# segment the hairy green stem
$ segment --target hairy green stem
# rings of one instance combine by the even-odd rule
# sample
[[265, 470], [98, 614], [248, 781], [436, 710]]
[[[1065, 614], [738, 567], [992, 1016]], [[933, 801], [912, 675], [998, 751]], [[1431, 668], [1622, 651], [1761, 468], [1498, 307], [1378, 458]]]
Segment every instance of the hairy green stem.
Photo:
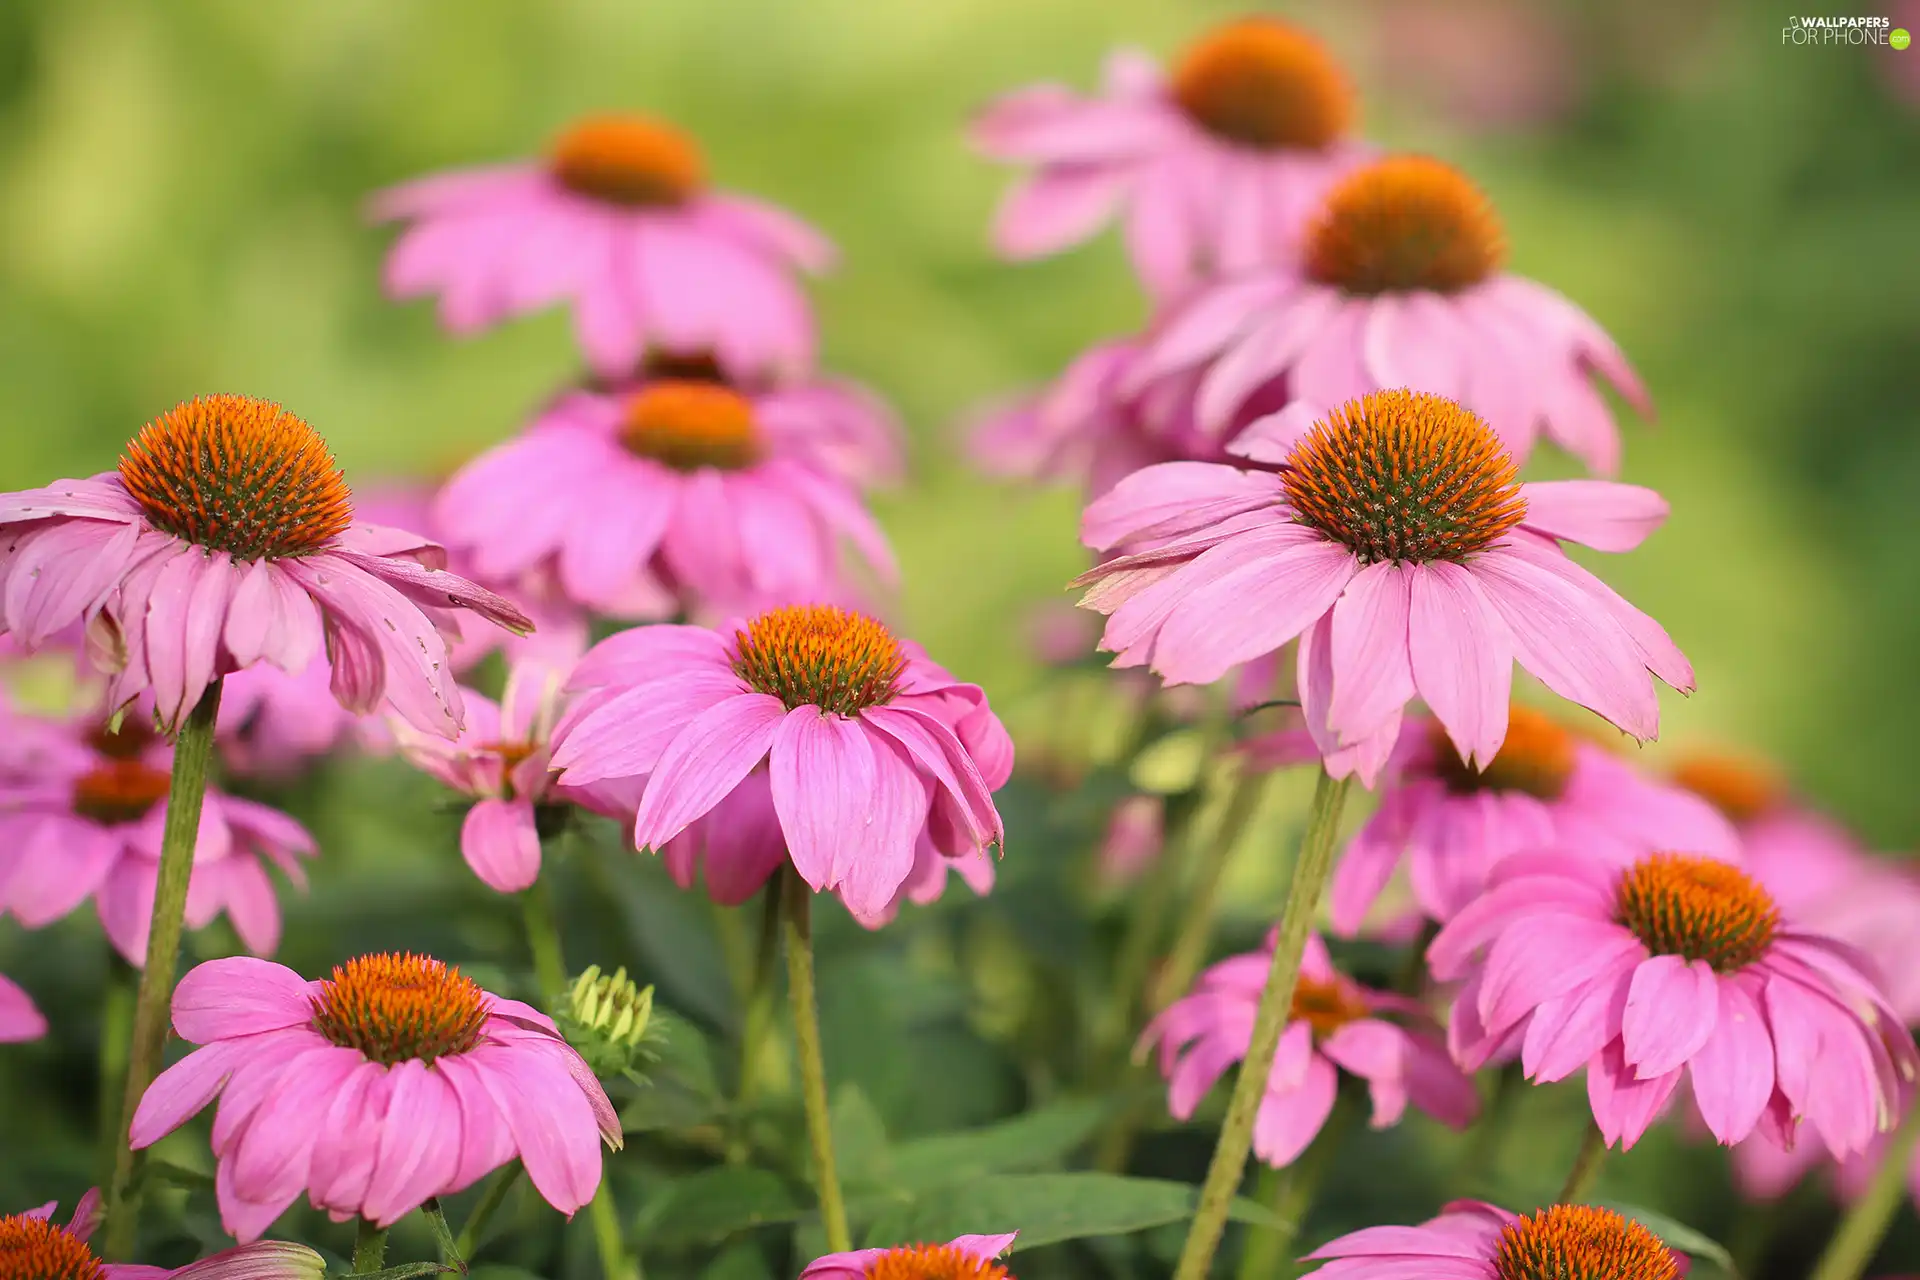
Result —
[[438, 1197], [430, 1197], [421, 1205], [421, 1212], [428, 1220], [434, 1232], [442, 1259], [462, 1274], [466, 1274], [467, 1268], [464, 1258], [453, 1235]]
[[1920, 1137], [1920, 1107], [1911, 1106], [1891, 1140], [1866, 1192], [1848, 1211], [1809, 1276], [1809, 1280], [1856, 1280], [1864, 1273], [1880, 1245], [1905, 1194], [1907, 1176], [1916, 1142]]
[[1597, 1123], [1590, 1120], [1581, 1145], [1556, 1202], [1563, 1204], [1579, 1204], [1590, 1190], [1599, 1173], [1607, 1151], [1607, 1142]]
[[170, 1003], [175, 980], [187, 896], [210, 765], [223, 680], [215, 678], [178, 729], [145, 962], [137, 994], [118, 1125], [115, 1135], [116, 1154], [107, 1202], [104, 1250], [108, 1258], [125, 1259], [133, 1251], [139, 1210], [138, 1157], [129, 1144], [130, 1124], [141, 1099], [159, 1069], [170, 1024]]
[[1257, 1009], [1247, 1054], [1241, 1065], [1196, 1211], [1175, 1274], [1175, 1280], [1203, 1280], [1208, 1274], [1243, 1174], [1259, 1106], [1267, 1085], [1280, 1034], [1289, 1013], [1307, 937], [1332, 872], [1335, 839], [1350, 779], [1334, 780], [1323, 768], [1316, 785], [1280, 922], [1268, 977]]
[[1264, 1194], [1258, 1197], [1268, 1205], [1279, 1224], [1272, 1228], [1257, 1226], [1249, 1229], [1238, 1271], [1239, 1280], [1274, 1280], [1299, 1274], [1290, 1254], [1336, 1151], [1360, 1113], [1365, 1101], [1343, 1088], [1319, 1134], [1292, 1167], [1279, 1171], [1263, 1165], [1260, 1174]]
[[384, 1266], [388, 1230], [377, 1226], [370, 1220], [362, 1218], [358, 1220], [352, 1259], [353, 1274], [359, 1275], [380, 1271]]
[[807, 1127], [813, 1155], [815, 1180], [829, 1253], [849, 1252], [853, 1247], [835, 1161], [819, 1027], [811, 937], [811, 889], [790, 868], [781, 871], [789, 987]]
[[1212, 938], [1220, 890], [1233, 850], [1237, 847], [1264, 794], [1270, 774], [1242, 765], [1234, 782], [1223, 815], [1209, 838], [1197, 852], [1196, 877], [1169, 956], [1152, 986], [1148, 999], [1149, 1009], [1156, 1014], [1186, 991], [1204, 964]]

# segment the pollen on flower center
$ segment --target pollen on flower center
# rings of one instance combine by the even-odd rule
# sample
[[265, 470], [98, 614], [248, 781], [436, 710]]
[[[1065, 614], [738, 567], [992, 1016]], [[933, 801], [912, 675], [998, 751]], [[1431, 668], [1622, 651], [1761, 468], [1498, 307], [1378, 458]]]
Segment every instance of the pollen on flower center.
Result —
[[105, 1269], [85, 1241], [47, 1220], [18, 1215], [0, 1216], [0, 1280], [105, 1280]]
[[761, 443], [750, 400], [737, 392], [717, 383], [684, 379], [667, 379], [648, 384], [628, 398], [620, 431], [621, 441], [629, 451], [678, 470], [691, 471], [707, 467], [731, 470], [750, 466], [760, 457]]
[[1497, 1280], [1676, 1280], [1680, 1274], [1673, 1254], [1650, 1229], [1612, 1210], [1591, 1206], [1562, 1204], [1546, 1207], [1505, 1227], [1494, 1261]]
[[1733, 865], [1693, 854], [1658, 853], [1643, 857], [1623, 874], [1616, 889], [1614, 919], [1638, 937], [1654, 955], [1677, 955], [1689, 961], [1704, 960], [1721, 973], [1731, 973], [1759, 959], [1769, 947], [1781, 922], [1776, 901], [1757, 881]]
[[1475, 184], [1453, 167], [1424, 156], [1396, 156], [1380, 160], [1349, 175], [1336, 186], [1309, 227], [1303, 244], [1307, 277], [1356, 295], [1426, 290], [1449, 294], [1478, 283], [1497, 272], [1505, 258], [1505, 236], [1490, 202]]
[[122, 482], [155, 526], [185, 541], [227, 552], [240, 561], [303, 556], [321, 550], [352, 523], [351, 493], [322, 438], [303, 420], [275, 403], [246, 396], [224, 394], [199, 397], [181, 404], [147, 424], [128, 446], [118, 465]]
[[583, 118], [561, 134], [550, 146], [549, 161], [553, 177], [563, 186], [579, 194], [624, 207], [680, 205], [705, 186], [705, 161], [699, 146], [684, 131], [664, 121], [646, 115], [609, 113]]
[[1785, 788], [1777, 776], [1758, 763], [1717, 756], [1700, 756], [1685, 761], [1673, 771], [1673, 781], [1711, 803], [1728, 819], [1737, 824], [1744, 824], [1770, 811], [1783, 800]]
[[1349, 984], [1336, 980], [1319, 980], [1302, 975], [1296, 979], [1288, 1021], [1306, 1021], [1317, 1038], [1324, 1038], [1348, 1023], [1367, 1017], [1370, 1011], [1357, 992]]
[[1557, 800], [1563, 795], [1575, 764], [1575, 740], [1572, 733], [1548, 715], [1517, 703], [1510, 707], [1507, 734], [1498, 754], [1484, 770], [1477, 770], [1462, 760], [1442, 725], [1435, 721], [1429, 727], [1436, 776], [1456, 795], [1483, 791], [1523, 793], [1546, 801]]
[[922, 1244], [887, 1249], [867, 1264], [866, 1280], [1011, 1280], [1004, 1264], [953, 1245]]
[[1226, 141], [1261, 150], [1323, 148], [1350, 130], [1354, 108], [1354, 92], [1341, 67], [1319, 40], [1296, 27], [1271, 18], [1251, 17], [1221, 25], [1188, 47], [1172, 74], [1171, 94], [1183, 112], [1204, 130]]
[[168, 797], [170, 774], [135, 759], [109, 759], [80, 777], [74, 784], [72, 802], [75, 813], [106, 824], [135, 822]]
[[734, 671], [757, 691], [776, 697], [789, 709], [812, 705], [846, 717], [892, 699], [906, 659], [899, 642], [884, 625], [868, 617], [828, 605], [784, 606], [761, 615], [735, 634]]
[[1296, 444], [1281, 477], [1286, 499], [1298, 520], [1353, 550], [1364, 562], [1458, 562], [1496, 542], [1525, 518], [1526, 506], [1513, 459], [1489, 426], [1461, 405], [1439, 396], [1402, 390], [1372, 392], [1335, 410]]
[[491, 1000], [476, 983], [437, 959], [411, 953], [382, 953], [358, 957], [334, 968], [330, 978], [322, 981], [322, 993], [311, 998], [313, 1028], [334, 1044], [358, 1050], [370, 1060], [388, 1065], [414, 1059], [430, 1063], [439, 1057], [463, 1053], [477, 1046], [491, 1009]]

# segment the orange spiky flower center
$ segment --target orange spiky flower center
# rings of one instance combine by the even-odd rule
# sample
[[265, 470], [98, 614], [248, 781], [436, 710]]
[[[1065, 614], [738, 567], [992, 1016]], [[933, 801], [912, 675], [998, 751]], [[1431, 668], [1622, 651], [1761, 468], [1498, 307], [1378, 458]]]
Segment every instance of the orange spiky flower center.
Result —
[[311, 1002], [313, 1028], [332, 1043], [357, 1050], [371, 1061], [389, 1065], [412, 1059], [432, 1063], [436, 1058], [468, 1052], [478, 1044], [491, 1009], [491, 997], [456, 968], [433, 958], [411, 953], [380, 953], [358, 957], [336, 967]]
[[1283, 489], [1296, 520], [1351, 548], [1364, 562], [1459, 562], [1496, 542], [1525, 518], [1526, 506], [1513, 459], [1489, 426], [1461, 405], [1439, 396], [1402, 390], [1372, 392], [1335, 410], [1296, 444], [1282, 473]]
[[105, 1280], [105, 1269], [85, 1241], [48, 1221], [23, 1215], [0, 1216], [0, 1280]]
[[1638, 937], [1654, 955], [1676, 955], [1689, 961], [1706, 960], [1717, 972], [1732, 973], [1757, 960], [1768, 950], [1781, 923], [1778, 906], [1766, 889], [1740, 868], [1704, 856], [1676, 853], [1656, 853], [1644, 857], [1622, 874], [1615, 891], [1614, 919]]
[[305, 421], [273, 402], [223, 393], [188, 400], [147, 424], [128, 446], [117, 467], [123, 484], [156, 527], [186, 541], [225, 552], [242, 561], [304, 556], [319, 551], [350, 526], [353, 516], [350, 490], [321, 437]]
[[1302, 975], [1297, 978], [1289, 1015], [1289, 1021], [1306, 1021], [1317, 1038], [1323, 1039], [1346, 1024], [1369, 1016], [1370, 1010], [1358, 991], [1351, 984], [1339, 979], [1323, 980]]
[[1262, 150], [1323, 148], [1349, 131], [1354, 116], [1354, 92], [1346, 74], [1321, 41], [1293, 25], [1268, 17], [1250, 17], [1219, 26], [1189, 46], [1173, 71], [1170, 88], [1173, 99], [1189, 118], [1213, 136], [1237, 145]]
[[156, 805], [165, 801], [169, 793], [170, 775], [137, 759], [108, 759], [78, 778], [73, 787], [72, 805], [75, 812], [98, 822], [109, 825], [133, 822], [143, 817]]
[[1573, 734], [1554, 719], [1531, 708], [1516, 703], [1510, 707], [1507, 734], [1493, 761], [1483, 770], [1477, 770], [1462, 760], [1444, 729], [1436, 720], [1429, 726], [1435, 773], [1451, 792], [1464, 795], [1482, 791], [1517, 792], [1550, 801], [1561, 798], [1574, 768], [1576, 741]]
[[1006, 1266], [990, 1258], [984, 1258], [952, 1244], [919, 1244], [888, 1249], [869, 1262], [865, 1273], [866, 1280], [1011, 1280]]
[[628, 397], [620, 430], [621, 442], [630, 452], [684, 472], [710, 468], [736, 470], [750, 466], [761, 457], [761, 442], [750, 400], [738, 392], [713, 382], [676, 378], [652, 382]]
[[736, 673], [757, 691], [778, 698], [789, 710], [808, 705], [847, 717], [892, 699], [907, 661], [898, 639], [879, 621], [828, 604], [780, 607], [759, 616], [734, 635]]
[[1673, 772], [1673, 781], [1707, 801], [1735, 824], [1747, 823], [1771, 811], [1784, 800], [1785, 788], [1779, 777], [1771, 770], [1755, 762], [1719, 756], [1698, 756], [1682, 762]]
[[1613, 1210], [1592, 1206], [1560, 1204], [1546, 1207], [1505, 1227], [1494, 1261], [1497, 1280], [1678, 1280], [1679, 1270], [1673, 1254], [1653, 1231]]
[[621, 207], [672, 206], [683, 204], [706, 185], [705, 159], [700, 148], [686, 132], [658, 118], [640, 114], [610, 113], [585, 117], [560, 134], [549, 147], [549, 166], [555, 180], [572, 192]]
[[1492, 205], [1476, 185], [1453, 167], [1424, 156], [1392, 156], [1355, 171], [1335, 186], [1305, 235], [1304, 261], [1307, 277], [1358, 296], [1424, 290], [1451, 294], [1491, 277], [1505, 261], [1505, 235]]

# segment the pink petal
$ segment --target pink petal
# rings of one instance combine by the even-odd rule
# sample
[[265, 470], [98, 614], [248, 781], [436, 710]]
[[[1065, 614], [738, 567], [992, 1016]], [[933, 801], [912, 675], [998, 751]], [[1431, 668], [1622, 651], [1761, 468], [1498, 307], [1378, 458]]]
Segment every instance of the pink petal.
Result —
[[591, 1107], [566, 1070], [543, 1054], [484, 1047], [466, 1057], [513, 1133], [515, 1144], [530, 1179], [543, 1198], [564, 1214], [572, 1214], [593, 1198], [601, 1175], [598, 1128]]
[[1688, 962], [1679, 956], [1659, 955], [1642, 962], [1633, 973], [1621, 1026], [1623, 1060], [1642, 1078], [1663, 1075], [1685, 1065], [1713, 1034], [1720, 1001], [1714, 971], [1705, 961]]
[[637, 849], [658, 848], [719, 802], [764, 758], [787, 711], [777, 698], [750, 692], [720, 702], [694, 718], [664, 750], [657, 767], [649, 779], [636, 817], [634, 838]]
[[1088, 238], [1113, 215], [1123, 190], [1123, 180], [1106, 167], [1063, 168], [1042, 173], [1011, 191], [994, 216], [992, 238], [995, 250], [1005, 258], [1020, 260], [1048, 255]]
[[1490, 765], [1505, 737], [1513, 655], [1512, 634], [1477, 582], [1478, 563], [1473, 571], [1443, 560], [1410, 567], [1409, 643], [1413, 678], [1420, 694], [1447, 731], [1462, 758], [1482, 769]]
[[1134, 472], [1088, 506], [1082, 518], [1081, 537], [1085, 545], [1102, 551], [1130, 539], [1171, 538], [1200, 530], [1236, 514], [1273, 505], [1282, 491], [1277, 477], [1269, 473], [1244, 471], [1224, 464], [1170, 461]]
[[1298, 1089], [1284, 1093], [1267, 1092], [1256, 1116], [1253, 1143], [1254, 1154], [1274, 1168], [1286, 1167], [1299, 1157], [1319, 1133], [1331, 1111], [1337, 1090], [1337, 1072], [1325, 1058], [1316, 1054], [1311, 1057]]
[[590, 712], [556, 730], [553, 766], [564, 771], [563, 783], [579, 785], [613, 777], [629, 777], [652, 773], [666, 747], [691, 721], [720, 703], [747, 692], [745, 684], [730, 671], [698, 669], [641, 683], [599, 703]]
[[226, 1084], [234, 1068], [244, 1061], [252, 1047], [242, 1042], [223, 1041], [192, 1052], [161, 1073], [144, 1092], [130, 1126], [130, 1145], [137, 1150], [151, 1145], [204, 1109]]
[[442, 1076], [418, 1060], [407, 1060], [390, 1068], [388, 1105], [380, 1127], [378, 1150], [361, 1214], [379, 1226], [387, 1226], [450, 1186], [457, 1171], [461, 1152], [459, 1101]]
[[461, 851], [471, 869], [485, 884], [501, 893], [516, 893], [528, 888], [537, 880], [541, 866], [541, 844], [535, 826], [533, 805], [529, 800], [486, 798], [475, 803], [462, 822]]
[[1746, 985], [1734, 979], [1717, 982], [1718, 1014], [1712, 1036], [1693, 1057], [1690, 1064], [1695, 1101], [1708, 1128], [1722, 1145], [1730, 1145], [1746, 1137], [1755, 1127], [1775, 1090], [1774, 1037], [1770, 1036], [1762, 1011]]
[[913, 866], [915, 841], [926, 818], [927, 791], [892, 747], [858, 722], [803, 706], [788, 714], [776, 734], [769, 754], [772, 797], [796, 869], [816, 891], [838, 887], [850, 910], [862, 915], [880, 911], [890, 902]]
[[1403, 707], [1416, 693], [1409, 645], [1412, 575], [1401, 565], [1384, 562], [1365, 566], [1352, 579], [1332, 612], [1333, 693], [1328, 713], [1329, 725], [1343, 745], [1366, 738]]
[[250, 957], [232, 957], [206, 961], [194, 967], [180, 981], [171, 999], [173, 1029], [190, 1043], [204, 1044], [308, 1024], [313, 1016], [309, 983], [286, 966]]
[[1542, 1002], [1612, 970], [1623, 969], [1645, 956], [1645, 949], [1638, 939], [1613, 922], [1551, 912], [1520, 920], [1502, 934], [1488, 953], [1485, 982], [1479, 997], [1479, 1014], [1489, 1029], [1506, 1028], [1533, 1011]]
[[1525, 526], [1553, 537], [1583, 544], [1604, 552], [1625, 552], [1635, 549], [1645, 538], [1664, 523], [1670, 510], [1667, 501], [1656, 490], [1595, 479], [1528, 483], [1521, 489], [1526, 502]]
[[1590, 1105], [1596, 1122], [1607, 1144], [1630, 1149], [1666, 1106], [1684, 1073], [1678, 1070], [1659, 1076], [1639, 1080], [1624, 1062], [1620, 1042], [1616, 1040], [1609, 1043], [1589, 1065], [1587, 1082]]
[[1248, 534], [1206, 555], [1232, 548], [1251, 561], [1195, 587], [1173, 610], [1154, 644], [1153, 667], [1170, 683], [1209, 683], [1236, 665], [1277, 649], [1331, 609], [1357, 570], [1355, 558], [1345, 547], [1319, 540], [1302, 542], [1287, 529]]
[[1633, 972], [1617, 969], [1603, 974], [1539, 1005], [1528, 1021], [1522, 1046], [1522, 1067], [1529, 1078], [1544, 1082], [1560, 1081], [1586, 1064], [1608, 1043], [1619, 1035]]

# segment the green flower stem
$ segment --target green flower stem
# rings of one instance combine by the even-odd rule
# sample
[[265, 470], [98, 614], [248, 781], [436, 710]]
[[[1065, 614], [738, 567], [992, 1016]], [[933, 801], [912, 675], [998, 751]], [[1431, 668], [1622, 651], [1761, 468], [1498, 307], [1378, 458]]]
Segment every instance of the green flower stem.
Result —
[[1281, 919], [1267, 982], [1257, 1009], [1248, 1051], [1241, 1065], [1193, 1221], [1175, 1273], [1175, 1280], [1205, 1280], [1221, 1239], [1231, 1204], [1242, 1179], [1256, 1117], [1269, 1077], [1280, 1034], [1289, 1013], [1307, 937], [1332, 871], [1334, 844], [1351, 779], [1335, 780], [1322, 769], [1316, 786]]
[[1222, 818], [1197, 853], [1196, 877], [1169, 956], [1152, 987], [1148, 1001], [1151, 1012], [1158, 1013], [1189, 988], [1206, 960], [1218, 907], [1219, 891], [1233, 852], [1258, 808], [1271, 775], [1242, 764], [1236, 777]]
[[836, 1167], [818, 1019], [811, 935], [811, 889], [790, 868], [783, 868], [779, 875], [784, 900], [785, 936], [790, 996], [808, 1132], [813, 1154], [815, 1179], [829, 1253], [849, 1252], [853, 1247]]
[[1884, 1154], [1865, 1195], [1850, 1208], [1809, 1276], [1809, 1280], [1858, 1280], [1874, 1257], [1905, 1194], [1906, 1179], [1916, 1142], [1920, 1137], [1920, 1107], [1910, 1106]]
[[463, 1254], [460, 1250], [449, 1225], [443, 1209], [437, 1197], [430, 1197], [421, 1205], [421, 1212], [428, 1220], [434, 1232], [443, 1261], [450, 1265], [462, 1274], [466, 1273], [467, 1269]]
[[567, 974], [549, 878], [544, 871], [520, 897], [527, 942], [543, 1004], [552, 1012], [567, 990]]
[[124, 1259], [133, 1252], [140, 1204], [136, 1176], [140, 1160], [128, 1143], [130, 1125], [141, 1098], [159, 1070], [170, 1025], [170, 1005], [176, 974], [186, 901], [210, 764], [223, 680], [216, 678], [207, 688], [177, 733], [147, 950], [137, 995], [118, 1126], [115, 1133], [116, 1154], [107, 1202], [104, 1252], [108, 1258]]
[[1607, 1143], [1596, 1122], [1590, 1120], [1580, 1148], [1556, 1202], [1563, 1204], [1581, 1203], [1590, 1190], [1603, 1164], [1607, 1149]]
[[523, 1164], [516, 1160], [497, 1170], [479, 1200], [469, 1214], [454, 1244], [454, 1252], [462, 1259], [471, 1258], [482, 1242], [482, 1234], [493, 1216], [500, 1208], [517, 1185], [524, 1170]]
[[352, 1259], [353, 1274], [360, 1275], [383, 1270], [388, 1230], [375, 1225], [368, 1219], [362, 1218], [358, 1220]]
[[638, 1261], [627, 1255], [621, 1229], [617, 1207], [611, 1185], [611, 1170], [603, 1170], [602, 1181], [589, 1207], [590, 1221], [606, 1280], [642, 1280]]

